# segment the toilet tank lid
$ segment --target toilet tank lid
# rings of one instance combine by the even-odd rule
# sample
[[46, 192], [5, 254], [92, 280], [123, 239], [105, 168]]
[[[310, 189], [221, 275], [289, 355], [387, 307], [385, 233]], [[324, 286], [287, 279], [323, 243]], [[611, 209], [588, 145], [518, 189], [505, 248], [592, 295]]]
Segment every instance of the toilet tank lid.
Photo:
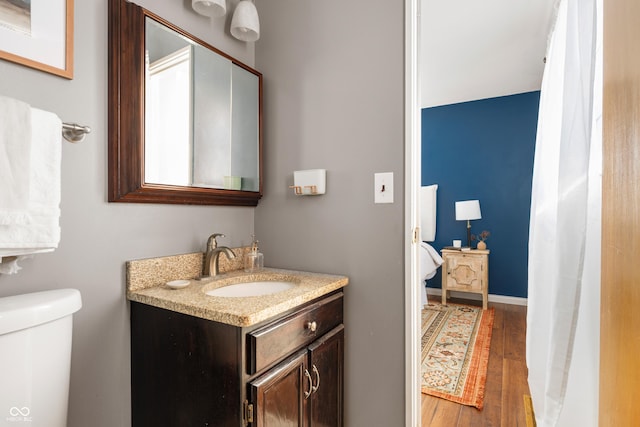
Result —
[[18, 295], [0, 298], [0, 335], [24, 329], [55, 320], [74, 313], [80, 309], [82, 305], [80, 293], [77, 289], [58, 289], [52, 290]]

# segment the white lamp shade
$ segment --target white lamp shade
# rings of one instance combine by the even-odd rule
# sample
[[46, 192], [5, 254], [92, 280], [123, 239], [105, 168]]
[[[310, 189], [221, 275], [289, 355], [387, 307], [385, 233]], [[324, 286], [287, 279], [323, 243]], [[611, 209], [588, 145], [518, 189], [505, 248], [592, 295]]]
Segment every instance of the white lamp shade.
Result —
[[192, 0], [192, 8], [199, 14], [210, 17], [220, 17], [226, 15], [226, 0]]
[[460, 221], [463, 220], [474, 220], [481, 219], [481, 212], [479, 202], [479, 200], [468, 200], [466, 201], [459, 201], [455, 202], [456, 220]]
[[258, 14], [255, 6], [250, 0], [241, 0], [236, 7], [231, 23], [230, 32], [236, 39], [249, 42], [254, 42], [258, 40], [260, 36], [260, 27]]

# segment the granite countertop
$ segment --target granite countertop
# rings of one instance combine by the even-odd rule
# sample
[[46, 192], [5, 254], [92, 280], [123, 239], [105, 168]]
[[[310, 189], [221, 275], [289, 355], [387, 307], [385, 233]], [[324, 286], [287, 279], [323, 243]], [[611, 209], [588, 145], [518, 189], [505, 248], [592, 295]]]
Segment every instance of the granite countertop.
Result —
[[[198, 280], [191, 280], [188, 286], [177, 290], [164, 284], [139, 289], [129, 286], [126, 294], [129, 300], [235, 326], [244, 327], [254, 325], [347, 285], [349, 279], [344, 276], [269, 268], [265, 268], [255, 273], [246, 273], [242, 270], [230, 271], [213, 278]], [[298, 284], [293, 288], [273, 294], [248, 297], [217, 297], [206, 295], [205, 292], [220, 287], [241, 282], [270, 281], [291, 281]]]

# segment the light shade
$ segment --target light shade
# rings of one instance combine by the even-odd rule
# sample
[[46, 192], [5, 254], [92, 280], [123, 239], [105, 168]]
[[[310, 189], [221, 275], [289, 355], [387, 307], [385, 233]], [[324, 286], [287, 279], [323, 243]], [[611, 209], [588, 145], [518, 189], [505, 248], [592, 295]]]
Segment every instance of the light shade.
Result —
[[250, 0], [241, 0], [236, 7], [231, 23], [230, 30], [231, 33], [236, 39], [249, 42], [253, 42], [258, 40], [260, 36], [260, 27], [258, 14], [255, 6]]
[[210, 17], [220, 17], [226, 15], [226, 0], [192, 0], [192, 8], [199, 14]]
[[459, 201], [455, 202], [456, 220], [460, 221], [463, 220], [474, 220], [481, 219], [481, 212], [479, 202], [479, 200], [468, 200], [466, 201]]

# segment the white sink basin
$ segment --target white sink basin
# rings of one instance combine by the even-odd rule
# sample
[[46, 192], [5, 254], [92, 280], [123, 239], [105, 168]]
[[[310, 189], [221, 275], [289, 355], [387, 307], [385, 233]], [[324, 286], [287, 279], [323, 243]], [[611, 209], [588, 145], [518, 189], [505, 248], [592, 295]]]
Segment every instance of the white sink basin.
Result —
[[272, 294], [290, 289], [297, 285], [295, 284], [297, 283], [284, 281], [257, 281], [253, 282], [249, 282], [241, 283], [225, 286], [204, 292], [208, 295], [219, 297], [242, 297], [259, 296]]

